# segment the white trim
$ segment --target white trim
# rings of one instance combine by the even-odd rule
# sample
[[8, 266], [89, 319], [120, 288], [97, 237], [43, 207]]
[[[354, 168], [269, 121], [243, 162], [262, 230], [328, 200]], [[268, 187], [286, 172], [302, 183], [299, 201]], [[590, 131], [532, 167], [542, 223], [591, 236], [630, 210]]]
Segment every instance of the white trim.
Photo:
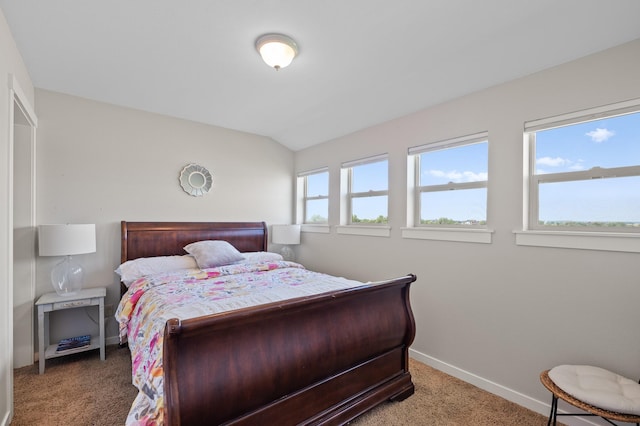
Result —
[[640, 253], [640, 235], [633, 233], [612, 233], [590, 232], [554, 231], [540, 231], [518, 230], [514, 232], [516, 245], [530, 246], [564, 248], [594, 250]]
[[[389, 157], [387, 153], [358, 160], [343, 163], [340, 172], [340, 190], [341, 194], [340, 201], [340, 226], [347, 226], [356, 225], [361, 227], [360, 222], [353, 223], [353, 202], [355, 198], [387, 197], [386, 212], [387, 219], [389, 214]], [[369, 190], [362, 192], [353, 192], [353, 180], [354, 168], [376, 163], [382, 163], [386, 161], [387, 175], [386, 179], [387, 189], [381, 190]], [[358, 235], [371, 235], [367, 233]], [[338, 231], [338, 233], [349, 233], [347, 232], [342, 232]], [[372, 223], [366, 221], [363, 223]]]
[[421, 193], [436, 192], [444, 192], [452, 190], [459, 190], [476, 189], [487, 188], [488, 180], [478, 180], [480, 181], [458, 182], [449, 182], [445, 184], [436, 184], [419, 186], [417, 190]]
[[295, 180], [295, 218], [294, 223], [300, 223], [304, 222], [305, 216], [305, 185], [306, 181], [305, 177], [298, 176]]
[[13, 90], [14, 94], [11, 98], [11, 102], [16, 101], [22, 110], [26, 118], [30, 121], [30, 125], [33, 127], [37, 127], [38, 123], [37, 117], [33, 108], [29, 103], [28, 99], [25, 93], [22, 89], [17, 80], [13, 74], [8, 74], [8, 81], [9, 89]]
[[[435, 184], [421, 185], [420, 178], [422, 168], [420, 164], [422, 154], [427, 154], [432, 152], [458, 148], [466, 149], [468, 147], [476, 145], [484, 147], [486, 144], [487, 156], [489, 147], [488, 132], [485, 131], [440, 142], [409, 148], [407, 168], [407, 187], [412, 191], [407, 193], [407, 228], [422, 228], [421, 218], [423, 213], [422, 194], [455, 190], [484, 189], [485, 205], [488, 193], [488, 178], [484, 180], [468, 182], [450, 182], [443, 184]], [[442, 237], [434, 233], [430, 236], [425, 236], [425, 234], [403, 231], [403, 237], [408, 238], [431, 239], [459, 241], [455, 236]], [[467, 239], [461, 240], [472, 242], [490, 242], [490, 237], [488, 241], [471, 241]], [[487, 210], [485, 206], [484, 212], [486, 221]], [[483, 224], [482, 229], [487, 229]], [[480, 228], [478, 225], [473, 228]], [[441, 225], [437, 227], [445, 227]]]
[[588, 109], [560, 115], [528, 121], [524, 123], [524, 132], [532, 132], [583, 122], [614, 116], [636, 111], [640, 108], [640, 98]]
[[[8, 426], [12, 423], [10, 423], [10, 418], [13, 417], [13, 409], [6, 411], [3, 418], [1, 419], [0, 420], [0, 425], [4, 426]], [[13, 404], [12, 400], [11, 402], [10, 400], [11, 404]], [[13, 383], [12, 381], [12, 385], [13, 387]]]
[[476, 243], [492, 244], [492, 235], [494, 231], [489, 229], [450, 228], [421, 227], [407, 227], [401, 228], [402, 238], [413, 239], [419, 239], [445, 241]]
[[416, 173], [419, 167], [419, 156], [415, 156], [407, 155], [407, 173], [406, 196], [406, 227], [413, 227], [416, 222], [416, 218], [418, 218], [420, 214], [419, 203], [419, 193], [417, 189], [419, 182], [419, 177]]
[[341, 226], [336, 226], [336, 230], [337, 234], [350, 235], [372, 236], [381, 237], [389, 237], [391, 228], [392, 227], [383, 225], [379, 226], [355, 225], [343, 225]]
[[330, 171], [328, 167], [322, 167], [315, 169], [306, 171], [298, 172], [297, 177], [305, 177], [310, 175], [322, 173]]
[[[321, 168], [299, 174], [296, 180], [296, 223], [304, 225], [307, 218], [307, 206], [309, 201], [318, 200], [327, 200], [327, 223], [329, 219], [329, 206], [330, 176], [328, 168]], [[315, 196], [309, 197], [307, 193], [308, 183], [308, 179], [310, 176], [323, 174], [327, 173], [327, 194], [325, 195]]]
[[462, 145], [469, 145], [475, 143], [479, 143], [488, 140], [488, 131], [484, 131], [473, 134], [435, 142], [425, 144], [418, 146], [408, 148], [408, 155], [415, 155], [430, 151], [432, 151], [450, 148]]
[[639, 252], [638, 244], [632, 240], [620, 240], [620, 234], [639, 234], [638, 230], [630, 227], [623, 230], [607, 232], [608, 228], [594, 227], [587, 231], [581, 230], [574, 231], [568, 226], [558, 228], [539, 223], [540, 205], [540, 189], [542, 184], [564, 182], [588, 181], [592, 179], [635, 177], [640, 176], [640, 166], [593, 167], [588, 170], [538, 174], [536, 170], [536, 135], [538, 131], [573, 125], [604, 118], [620, 116], [625, 114], [640, 113], [640, 98], [550, 117], [525, 122], [523, 137], [524, 153], [523, 166], [523, 231], [515, 231], [517, 245], [629, 252]]
[[[550, 404], [536, 399], [512, 389], [474, 374], [470, 372], [410, 348], [409, 353], [410, 357], [433, 368], [477, 387], [542, 415], [548, 418], [550, 409]], [[568, 425], [575, 426], [600, 425], [591, 422], [585, 418], [575, 417], [563, 417], [562, 423]], [[568, 412], [559, 408], [558, 413], [565, 413]], [[551, 394], [549, 394], [549, 400], [551, 400]]]
[[330, 225], [326, 224], [302, 224], [301, 227], [301, 232], [316, 233], [322, 233], [326, 234], [330, 233]]
[[[120, 344], [119, 337], [117, 336], [113, 336], [105, 338], [105, 349], [106, 347], [107, 346], [114, 345], [118, 345]], [[105, 323], [106, 321], [107, 320], [111, 318], [105, 318]], [[123, 350], [127, 350], [129, 349], [125, 349]]]
[[2, 307], [0, 311], [0, 321], [7, 324], [7, 344], [0, 349], [4, 353], [0, 358], [8, 361], [0, 375], [7, 377], [6, 388], [0, 391], [7, 408], [3, 421], [3, 425], [7, 424], [13, 416], [14, 409], [13, 380], [13, 367], [14, 363], [13, 354], [13, 276], [13, 155], [13, 149], [14, 97], [14, 92], [11, 88], [12, 75], [9, 75], [8, 120], [7, 148], [8, 154], [6, 162], [6, 177], [7, 182], [5, 204], [7, 221], [5, 222], [7, 227], [6, 252], [6, 269], [3, 273], [6, 285], [6, 292], [3, 292], [0, 284], [0, 293], [7, 298], [0, 297], [0, 303]]
[[356, 160], [348, 161], [342, 163], [341, 168], [351, 168], [357, 166], [388, 160], [388, 152], [383, 154], [377, 155]]
[[[535, 136], [535, 133], [528, 134], [523, 132], [523, 173], [522, 188], [523, 192], [522, 209], [522, 219], [523, 229], [529, 229], [531, 225], [533, 213], [531, 209], [535, 208], [537, 212], [537, 201], [532, 199], [531, 188], [531, 176], [530, 171], [535, 169], [535, 154], [533, 149]], [[537, 213], [534, 215], [537, 219]]]
[[346, 168], [340, 168], [340, 182], [339, 186], [340, 190], [339, 197], [339, 225], [347, 225], [350, 221], [350, 210], [351, 208], [349, 204], [350, 203], [349, 192], [350, 192], [349, 185], [349, 181], [350, 169]]
[[[14, 231], [13, 203], [14, 189], [15, 121], [15, 107], [19, 108], [21, 115], [27, 120], [27, 124], [30, 128], [29, 148], [30, 156], [29, 160], [31, 172], [31, 181], [29, 199], [30, 206], [29, 223], [35, 230], [36, 222], [36, 137], [37, 119], [34, 110], [16, 78], [13, 74], [8, 74], [9, 100], [8, 181], [8, 201], [7, 206], [8, 212], [8, 248], [7, 253], [8, 257], [7, 280], [9, 293], [7, 302], [9, 309], [9, 321], [10, 337], [12, 341], [14, 325], [13, 320], [14, 279], [13, 275], [14, 241], [13, 237]], [[36, 269], [35, 256], [29, 261], [30, 277], [28, 285], [29, 298], [35, 301], [35, 283]], [[33, 322], [27, 327], [31, 337], [29, 341], [31, 346], [27, 349], [27, 353], [34, 353], [34, 326]], [[13, 349], [9, 358], [12, 368], [14, 363]], [[30, 306], [31, 313], [30, 318], [35, 318], [33, 305]]]

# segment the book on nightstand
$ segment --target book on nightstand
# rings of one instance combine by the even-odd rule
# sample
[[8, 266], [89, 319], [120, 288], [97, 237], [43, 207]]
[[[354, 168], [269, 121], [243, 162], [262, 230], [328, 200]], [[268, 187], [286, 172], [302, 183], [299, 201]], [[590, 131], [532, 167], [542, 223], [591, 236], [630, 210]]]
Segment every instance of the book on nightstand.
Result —
[[85, 347], [91, 344], [91, 335], [84, 335], [82, 336], [78, 336], [61, 340], [58, 344], [56, 351], [56, 353], [61, 353]]

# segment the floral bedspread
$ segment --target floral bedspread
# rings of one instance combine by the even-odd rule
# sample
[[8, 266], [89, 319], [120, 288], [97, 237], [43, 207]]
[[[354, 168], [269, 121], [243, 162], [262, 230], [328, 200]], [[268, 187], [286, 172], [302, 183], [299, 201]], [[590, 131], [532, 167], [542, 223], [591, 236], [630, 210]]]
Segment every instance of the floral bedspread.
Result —
[[121, 343], [128, 342], [132, 357], [132, 382], [140, 390], [133, 403], [126, 422], [127, 425], [161, 425], [163, 421], [163, 369], [162, 354], [164, 326], [167, 320], [173, 318], [185, 319], [288, 299], [359, 286], [360, 282], [309, 271], [299, 264], [285, 261], [236, 264], [189, 273], [181, 272], [156, 274], [141, 278], [134, 282], [122, 299], [116, 312], [116, 318], [119, 323]]

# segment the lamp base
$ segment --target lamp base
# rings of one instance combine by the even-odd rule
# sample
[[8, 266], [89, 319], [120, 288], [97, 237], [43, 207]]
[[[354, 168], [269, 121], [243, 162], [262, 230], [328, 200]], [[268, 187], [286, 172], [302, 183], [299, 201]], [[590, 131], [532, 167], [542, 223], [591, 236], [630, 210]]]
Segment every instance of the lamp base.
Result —
[[281, 254], [286, 261], [295, 261], [295, 252], [290, 246], [286, 245], [284, 246], [283, 246], [281, 250]]
[[51, 273], [51, 279], [52, 285], [57, 294], [61, 296], [72, 295], [82, 289], [83, 270], [80, 264], [74, 261], [71, 256], [67, 256], [54, 267]]

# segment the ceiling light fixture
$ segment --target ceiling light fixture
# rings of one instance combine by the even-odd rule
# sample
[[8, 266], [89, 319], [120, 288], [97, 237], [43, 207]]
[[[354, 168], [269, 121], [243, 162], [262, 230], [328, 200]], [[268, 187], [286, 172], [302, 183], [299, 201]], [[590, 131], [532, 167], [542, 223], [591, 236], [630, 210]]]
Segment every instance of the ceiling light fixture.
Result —
[[295, 41], [289, 37], [281, 34], [266, 34], [259, 37], [256, 41], [255, 45], [256, 49], [260, 54], [265, 63], [278, 70], [289, 65], [298, 53], [298, 47]]

